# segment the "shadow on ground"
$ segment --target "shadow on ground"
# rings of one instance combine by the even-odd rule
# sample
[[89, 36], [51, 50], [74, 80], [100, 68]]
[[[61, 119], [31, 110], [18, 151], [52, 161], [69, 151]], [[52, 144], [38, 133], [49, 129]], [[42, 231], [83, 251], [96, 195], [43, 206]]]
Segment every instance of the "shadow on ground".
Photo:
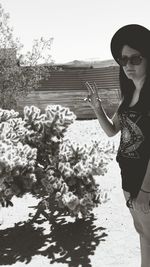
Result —
[[31, 261], [33, 256], [40, 255], [49, 258], [51, 264], [56, 262], [59, 263], [67, 264], [68, 267], [76, 267], [80, 266], [85, 267], [91, 267], [90, 259], [90, 255], [94, 255], [95, 250], [100, 243], [105, 241], [105, 237], [108, 235], [105, 232], [105, 228], [100, 227], [96, 227], [94, 223], [95, 219], [94, 215], [92, 215], [85, 220], [79, 220], [73, 223], [72, 222], [68, 222], [63, 218], [57, 218], [52, 224], [48, 234], [44, 233], [45, 229], [43, 226], [46, 219], [40, 219], [35, 223], [32, 221], [20, 223], [16, 224], [14, 228], [9, 228], [0, 231], [0, 265], [10, 265], [15, 263], [19, 261], [27, 264]]

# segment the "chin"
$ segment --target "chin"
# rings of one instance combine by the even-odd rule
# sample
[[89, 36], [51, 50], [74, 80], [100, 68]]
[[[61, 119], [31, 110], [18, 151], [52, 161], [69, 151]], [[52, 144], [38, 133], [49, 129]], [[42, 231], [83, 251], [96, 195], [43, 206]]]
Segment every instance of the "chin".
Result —
[[135, 73], [131, 72], [132, 73], [127, 72], [129, 73], [126, 73], [126, 75], [128, 78], [129, 79], [135, 79], [136, 77]]

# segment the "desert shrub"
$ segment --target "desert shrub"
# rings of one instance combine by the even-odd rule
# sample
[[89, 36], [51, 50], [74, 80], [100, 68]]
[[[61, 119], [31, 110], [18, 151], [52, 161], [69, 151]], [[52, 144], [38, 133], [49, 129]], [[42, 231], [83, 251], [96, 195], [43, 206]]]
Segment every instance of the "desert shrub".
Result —
[[69, 126], [74, 122], [76, 118], [75, 114], [68, 109], [58, 105], [47, 106], [44, 113], [38, 108], [34, 106], [24, 108], [24, 116], [20, 117], [19, 113], [12, 110], [8, 110], [0, 109], [0, 201], [2, 205], [12, 205], [13, 200], [13, 196], [21, 197], [28, 192], [39, 199], [43, 209], [47, 209], [48, 213], [52, 214], [56, 212], [77, 217], [80, 216], [85, 217], [97, 205], [102, 203], [102, 191], [94, 179], [94, 175], [103, 175], [106, 171], [106, 166], [108, 162], [108, 151], [105, 152], [98, 143], [94, 142], [92, 146], [81, 146], [64, 137]]

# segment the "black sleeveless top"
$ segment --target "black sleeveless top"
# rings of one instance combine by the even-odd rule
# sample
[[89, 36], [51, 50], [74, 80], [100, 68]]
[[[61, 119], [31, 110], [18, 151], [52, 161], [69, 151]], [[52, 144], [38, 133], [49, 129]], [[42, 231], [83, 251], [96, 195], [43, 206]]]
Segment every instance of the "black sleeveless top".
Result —
[[143, 114], [138, 107], [138, 103], [132, 107], [128, 107], [128, 109], [118, 113], [121, 129], [121, 134], [120, 143], [116, 159], [118, 162], [121, 169], [122, 187], [125, 191], [130, 192], [131, 197], [133, 198], [137, 197], [139, 191], [142, 185], [143, 180], [146, 172], [148, 163], [150, 156], [150, 114]]

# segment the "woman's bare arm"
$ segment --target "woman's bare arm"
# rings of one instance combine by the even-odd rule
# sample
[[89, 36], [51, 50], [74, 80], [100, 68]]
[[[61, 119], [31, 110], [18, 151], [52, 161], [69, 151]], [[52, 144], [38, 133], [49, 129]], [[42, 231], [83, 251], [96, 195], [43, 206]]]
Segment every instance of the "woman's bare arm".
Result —
[[117, 113], [115, 113], [112, 119], [109, 118], [104, 110], [102, 106], [99, 107], [99, 108], [95, 110], [95, 113], [100, 124], [102, 128], [109, 137], [111, 137], [115, 135], [119, 132], [120, 128], [120, 125]]
[[101, 101], [99, 97], [97, 89], [96, 84], [94, 84], [91, 86], [87, 81], [86, 84], [85, 84], [89, 92], [87, 99], [87, 100], [89, 104], [92, 108], [93, 109], [100, 124], [105, 133], [110, 137], [115, 135], [119, 132], [120, 128], [120, 125], [117, 113], [115, 113], [112, 119], [109, 118], [106, 113], [103, 107], [102, 106]]

